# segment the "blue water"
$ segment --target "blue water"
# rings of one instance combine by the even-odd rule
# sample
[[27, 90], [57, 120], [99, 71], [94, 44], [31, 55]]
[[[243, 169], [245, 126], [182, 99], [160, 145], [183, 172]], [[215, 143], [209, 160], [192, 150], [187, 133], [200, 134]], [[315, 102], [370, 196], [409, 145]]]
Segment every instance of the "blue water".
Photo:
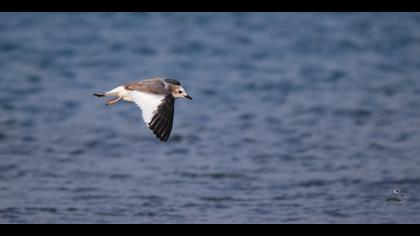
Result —
[[[228, 14], [222, 13], [104, 14], [0, 13], [0, 223], [420, 223], [420, 14], [384, 13], [329, 14], [289, 13]], [[168, 143], [161, 143], [144, 124], [137, 106], [124, 102], [114, 106], [104, 106], [104, 99], [95, 98], [92, 93], [107, 90], [121, 84], [152, 76], [167, 76], [179, 80], [194, 100], [177, 100], [173, 133]], [[406, 194], [403, 201], [387, 201], [395, 188]]]

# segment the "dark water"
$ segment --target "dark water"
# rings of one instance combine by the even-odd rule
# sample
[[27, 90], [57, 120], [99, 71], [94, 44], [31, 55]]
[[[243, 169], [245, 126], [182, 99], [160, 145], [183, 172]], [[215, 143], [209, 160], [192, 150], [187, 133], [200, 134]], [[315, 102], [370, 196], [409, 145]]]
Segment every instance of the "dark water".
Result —
[[[420, 223], [420, 14], [282, 14], [20, 14], [1, 13], [0, 27], [0, 223]], [[181, 81], [194, 100], [177, 100], [174, 128], [169, 143], [160, 143], [145, 126], [136, 105], [125, 103], [106, 108], [104, 100], [93, 97], [91, 93], [113, 88], [120, 84], [159, 75], [172, 77]], [[397, 188], [406, 195], [402, 202], [390, 195]]]

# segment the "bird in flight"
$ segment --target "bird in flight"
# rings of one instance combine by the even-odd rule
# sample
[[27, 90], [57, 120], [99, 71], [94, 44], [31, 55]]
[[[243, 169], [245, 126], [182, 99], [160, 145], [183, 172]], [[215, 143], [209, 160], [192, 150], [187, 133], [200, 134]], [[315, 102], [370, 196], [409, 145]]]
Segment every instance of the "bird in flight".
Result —
[[141, 109], [144, 122], [153, 132], [160, 141], [166, 142], [170, 136], [173, 124], [175, 99], [180, 98], [186, 98], [192, 100], [191, 96], [187, 94], [179, 81], [173, 79], [158, 77], [135, 82], [119, 86], [107, 92], [92, 94], [98, 97], [113, 96], [114, 98], [106, 102], [106, 105], [112, 105], [122, 100], [133, 102]]

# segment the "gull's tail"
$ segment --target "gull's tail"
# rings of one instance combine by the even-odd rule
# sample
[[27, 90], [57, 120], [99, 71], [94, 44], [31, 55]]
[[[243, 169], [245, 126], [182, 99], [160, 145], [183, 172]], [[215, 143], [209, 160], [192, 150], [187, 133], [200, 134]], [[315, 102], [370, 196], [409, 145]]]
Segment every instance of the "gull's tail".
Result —
[[105, 93], [94, 93], [93, 95], [97, 97], [102, 97], [106, 96]]
[[106, 102], [106, 105], [112, 105], [123, 99], [123, 98], [120, 93], [124, 90], [124, 87], [120, 86], [108, 92], [96, 93], [93, 94], [94, 96], [99, 97], [112, 96], [116, 96], [116, 98], [111, 99]]

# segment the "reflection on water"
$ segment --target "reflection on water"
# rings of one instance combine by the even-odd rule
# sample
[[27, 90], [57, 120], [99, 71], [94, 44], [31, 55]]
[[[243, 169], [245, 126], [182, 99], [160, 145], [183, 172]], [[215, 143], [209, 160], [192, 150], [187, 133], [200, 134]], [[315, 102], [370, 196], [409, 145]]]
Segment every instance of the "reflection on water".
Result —
[[[0, 223], [336, 223], [419, 223], [420, 163], [418, 156], [420, 149], [420, 60], [420, 16], [416, 14], [314, 14], [303, 13], [227, 14], [222, 13], [176, 14], [62, 14], [1, 13], [0, 27], [0, 152]], [[125, 102], [109, 108], [90, 94], [124, 83], [151, 76], [169, 76], [179, 80], [194, 98], [193, 102], [177, 101], [173, 133], [168, 143], [160, 143], [144, 125], [137, 107]], [[407, 196], [402, 205], [390, 204], [400, 196], [391, 195], [392, 189], [400, 189]]]

